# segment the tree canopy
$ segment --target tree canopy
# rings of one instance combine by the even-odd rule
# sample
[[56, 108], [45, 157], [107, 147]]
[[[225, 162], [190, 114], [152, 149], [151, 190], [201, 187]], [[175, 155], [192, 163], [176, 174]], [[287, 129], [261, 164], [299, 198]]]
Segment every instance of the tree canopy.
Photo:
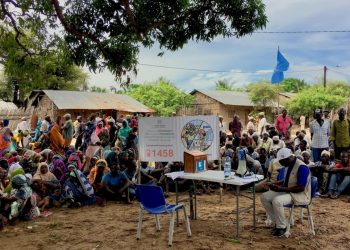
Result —
[[338, 88], [332, 88], [333, 84], [325, 89], [321, 84], [314, 85], [309, 88], [303, 90], [297, 95], [290, 100], [287, 104], [288, 111], [294, 116], [306, 115], [313, 113], [314, 110], [318, 108], [330, 110], [339, 108], [346, 103], [348, 96], [346, 93], [345, 89], [340, 86], [342, 86], [346, 88], [348, 92], [350, 89], [349, 85], [334, 83], [334, 86], [338, 84]]
[[164, 116], [168, 116], [175, 112], [182, 107], [187, 107], [191, 105], [194, 101], [194, 97], [180, 90], [170, 82], [164, 78], [160, 78], [155, 82], [151, 82], [143, 84], [131, 84], [127, 91], [122, 92], [132, 97], [149, 107], [155, 110], [159, 115]]
[[250, 98], [254, 105], [258, 108], [263, 108], [265, 109], [274, 105], [278, 101], [279, 87], [276, 85], [272, 85], [271, 83], [263, 82], [259, 82], [257, 83], [251, 84], [247, 86], [247, 90], [249, 93]]
[[67, 56], [72, 57], [78, 66], [88, 66], [92, 71], [101, 70], [107, 68], [118, 76], [122, 76], [127, 71], [137, 71], [137, 58], [140, 46], [148, 48], [156, 44], [162, 49], [174, 51], [180, 49], [190, 40], [210, 42], [217, 36], [229, 37], [234, 36], [238, 38], [251, 33], [266, 26], [267, 20], [265, 13], [265, 5], [262, 0], [227, 0], [205, 1], [175, 0], [168, 1], [160, 0], [140, 0], [136, 1], [122, 0], [118, 1], [108, 0], [73, 0], [67, 1], [61, 0], [0, 0], [0, 20], [8, 26], [12, 27], [16, 42], [22, 51], [29, 55], [36, 54], [24, 42], [27, 31], [39, 37], [48, 45], [64, 40], [67, 50]]
[[16, 34], [3, 26], [0, 26], [0, 62], [3, 66], [3, 72], [0, 89], [0, 96], [5, 99], [11, 100], [13, 84], [15, 80], [19, 85], [21, 97], [24, 98], [28, 93], [34, 89], [54, 89], [77, 90], [83, 90], [87, 88], [87, 75], [66, 56], [64, 48], [58, 44], [47, 46], [43, 40], [33, 34], [27, 33], [26, 36], [21, 38], [21, 44], [33, 53], [31, 55], [27, 54], [16, 41]]
[[280, 91], [284, 92], [288, 92], [297, 93], [299, 92], [308, 86], [306, 82], [303, 80], [302, 80], [295, 78], [287, 78], [282, 81], [282, 82], [278, 84], [280, 88]]

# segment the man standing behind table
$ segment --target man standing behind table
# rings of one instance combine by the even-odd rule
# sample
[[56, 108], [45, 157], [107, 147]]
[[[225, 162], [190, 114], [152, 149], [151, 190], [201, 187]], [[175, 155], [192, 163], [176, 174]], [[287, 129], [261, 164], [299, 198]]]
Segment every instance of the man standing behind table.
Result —
[[267, 184], [270, 190], [262, 194], [261, 199], [262, 204], [264, 207], [271, 222], [275, 227], [272, 231], [272, 236], [280, 236], [285, 235], [287, 224], [284, 212], [284, 205], [290, 204], [292, 203], [296, 205], [304, 205], [309, 204], [311, 197], [311, 176], [309, 168], [300, 160], [292, 154], [291, 150], [287, 148], [283, 148], [278, 151], [277, 155], [277, 159], [281, 165], [287, 167], [287, 173], [284, 181], [282, 182], [271, 184]]
[[288, 116], [287, 115], [287, 111], [288, 110], [284, 109], [282, 110], [282, 114], [277, 117], [275, 122], [275, 126], [277, 130], [280, 134], [280, 135], [284, 137], [287, 131], [291, 131], [290, 130], [293, 124], [293, 120]]
[[322, 113], [320, 109], [316, 109], [315, 112], [314, 116], [315, 120], [310, 124], [311, 142], [313, 161], [316, 162], [320, 161], [321, 156], [321, 152], [324, 150], [328, 150], [329, 146], [329, 140], [330, 128], [329, 121], [323, 119], [322, 117]]
[[344, 151], [345, 153], [349, 148], [349, 131], [350, 127], [349, 120], [345, 118], [346, 114], [346, 113], [345, 109], [341, 108], [338, 112], [338, 119], [334, 120], [333, 124], [331, 128], [331, 135], [330, 140], [334, 142], [335, 157], [336, 159], [340, 159], [340, 153]]

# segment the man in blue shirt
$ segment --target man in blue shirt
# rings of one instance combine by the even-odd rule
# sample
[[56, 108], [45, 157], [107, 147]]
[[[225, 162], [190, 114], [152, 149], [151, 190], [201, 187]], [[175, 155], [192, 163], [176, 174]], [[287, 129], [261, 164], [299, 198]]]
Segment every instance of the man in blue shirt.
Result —
[[[119, 162], [118, 165], [112, 165], [110, 168], [111, 171], [103, 176], [102, 180], [102, 184], [103, 196], [108, 200], [118, 200], [122, 197], [123, 193], [128, 192], [127, 191], [127, 188], [132, 184], [124, 172], [120, 171]], [[128, 194], [126, 193], [127, 201], [128, 202], [130, 202], [128, 196], [129, 198]]]
[[277, 152], [277, 158], [282, 166], [287, 167], [286, 175], [284, 180], [274, 184], [268, 184], [270, 190], [262, 194], [261, 200], [271, 224], [275, 226], [271, 233], [275, 236], [281, 236], [285, 234], [287, 225], [286, 219], [284, 213], [284, 205], [295, 203], [296, 204], [308, 204], [310, 201], [311, 192], [310, 177], [311, 179], [309, 168], [300, 160], [295, 157], [290, 149], [286, 148], [283, 148]]

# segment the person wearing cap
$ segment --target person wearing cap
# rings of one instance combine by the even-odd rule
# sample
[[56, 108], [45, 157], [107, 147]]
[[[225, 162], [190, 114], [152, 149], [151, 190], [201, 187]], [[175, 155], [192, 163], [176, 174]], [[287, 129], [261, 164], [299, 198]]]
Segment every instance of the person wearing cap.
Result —
[[282, 109], [282, 114], [277, 117], [275, 122], [275, 126], [277, 130], [280, 134], [280, 135], [285, 136], [285, 133], [291, 129], [293, 124], [294, 124], [293, 120], [287, 115], [287, 111], [284, 107], [284, 109]]
[[262, 136], [263, 132], [266, 132], [266, 128], [265, 127], [267, 123], [264, 112], [260, 112], [258, 115], [259, 120], [258, 124], [258, 128], [257, 133], [258, 131], [259, 136]]
[[315, 165], [315, 163], [310, 160], [311, 158], [311, 153], [308, 151], [304, 151], [302, 152], [301, 153], [301, 159], [306, 165], [307, 166], [310, 168], [313, 168]]
[[285, 144], [283, 140], [280, 140], [279, 136], [277, 135], [275, 136], [273, 136], [272, 139], [272, 145], [271, 149], [274, 147], [278, 146], [280, 148], [285, 148]]
[[347, 152], [342, 152], [340, 155], [341, 160], [340, 162], [336, 164], [334, 168], [330, 169], [330, 173], [331, 175], [329, 183], [328, 190], [327, 194], [325, 196], [333, 199], [337, 199], [342, 192], [350, 185], [350, 162], [349, 157]]
[[320, 109], [316, 109], [314, 115], [315, 120], [310, 124], [311, 142], [312, 151], [313, 159], [315, 162], [320, 161], [321, 153], [324, 150], [328, 150], [329, 146], [329, 142], [330, 128], [329, 121], [323, 119], [322, 117], [322, 113]]
[[269, 153], [273, 143], [272, 139], [270, 138], [268, 132], [264, 132], [262, 136], [262, 138], [258, 147], [258, 149], [264, 148], [265, 149], [267, 153]]
[[338, 119], [333, 121], [331, 132], [330, 140], [333, 141], [334, 148], [335, 152], [335, 158], [338, 159], [340, 158], [340, 153], [349, 149], [349, 145], [350, 141], [349, 142], [350, 133], [349, 135], [350, 127], [350, 122], [346, 117], [346, 112], [344, 108], [340, 108], [338, 112]]
[[71, 115], [67, 113], [67, 114], [64, 115], [65, 122], [62, 128], [62, 135], [65, 142], [64, 145], [66, 147], [70, 145], [73, 138], [74, 131], [74, 127], [73, 123], [71, 119]]
[[282, 166], [286, 167], [286, 175], [284, 180], [276, 184], [268, 184], [270, 190], [262, 194], [261, 201], [267, 213], [268, 217], [275, 226], [275, 227], [272, 231], [272, 236], [280, 236], [285, 235], [287, 224], [284, 212], [284, 205], [290, 204], [301, 205], [309, 204], [311, 197], [311, 176], [309, 168], [293, 154], [291, 150], [287, 148], [282, 148], [277, 153], [277, 159]]
[[[315, 162], [315, 166], [310, 168], [311, 171], [313, 176], [317, 177], [318, 181], [318, 184], [317, 195], [323, 195], [327, 193], [327, 186], [329, 178], [329, 174], [328, 170], [333, 169], [335, 166], [335, 162], [331, 159], [331, 155], [330, 151], [324, 150], [321, 154], [321, 160], [317, 162]], [[325, 196], [328, 197], [328, 195]]]

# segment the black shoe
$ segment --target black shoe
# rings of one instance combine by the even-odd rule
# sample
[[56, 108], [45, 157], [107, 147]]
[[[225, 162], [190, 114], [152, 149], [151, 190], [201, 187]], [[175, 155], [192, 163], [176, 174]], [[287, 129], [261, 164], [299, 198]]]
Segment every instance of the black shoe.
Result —
[[276, 231], [277, 229], [275, 226], [271, 231], [272, 236]]
[[273, 236], [275, 236], [279, 237], [284, 235], [286, 231], [286, 228], [282, 229], [284, 228], [275, 228], [277, 229], [273, 232]]

